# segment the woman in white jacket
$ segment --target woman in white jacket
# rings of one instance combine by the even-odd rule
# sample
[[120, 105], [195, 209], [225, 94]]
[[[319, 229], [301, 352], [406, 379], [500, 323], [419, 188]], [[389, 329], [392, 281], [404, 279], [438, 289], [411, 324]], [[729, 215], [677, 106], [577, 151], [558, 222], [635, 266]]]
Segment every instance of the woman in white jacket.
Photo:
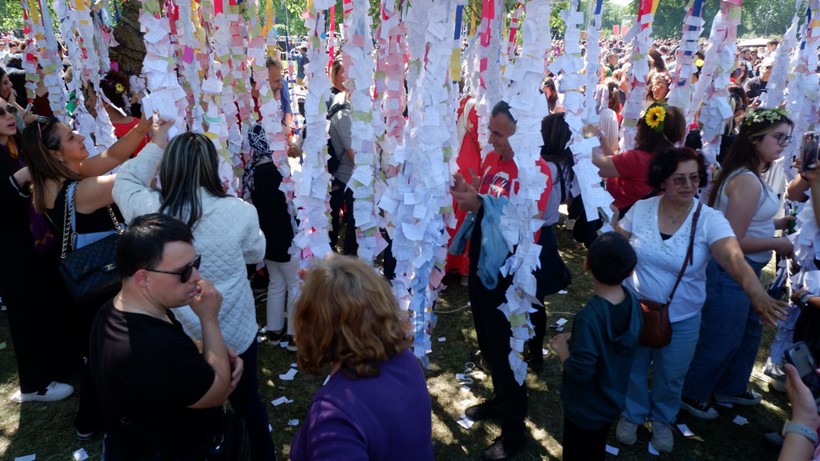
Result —
[[[275, 451], [268, 425], [267, 411], [258, 394], [256, 319], [254, 301], [246, 270], [246, 264], [254, 264], [262, 260], [265, 250], [265, 239], [260, 228], [256, 211], [253, 206], [225, 193], [219, 178], [217, 153], [212, 141], [203, 135], [188, 132], [174, 137], [163, 151], [163, 140], [157, 139], [145, 147], [138, 157], [126, 162], [118, 172], [113, 191], [114, 198], [127, 222], [140, 215], [159, 211], [176, 217], [186, 222], [192, 228], [196, 248], [201, 256], [200, 274], [212, 281], [223, 297], [223, 307], [219, 313], [219, 323], [227, 345], [236, 350], [245, 363], [245, 371], [236, 389], [229, 398], [233, 409], [245, 419], [250, 439], [253, 460], [275, 460]], [[174, 310], [175, 315], [190, 336], [201, 339], [199, 319], [188, 306]], [[161, 191], [151, 187], [151, 183], [159, 167]]]

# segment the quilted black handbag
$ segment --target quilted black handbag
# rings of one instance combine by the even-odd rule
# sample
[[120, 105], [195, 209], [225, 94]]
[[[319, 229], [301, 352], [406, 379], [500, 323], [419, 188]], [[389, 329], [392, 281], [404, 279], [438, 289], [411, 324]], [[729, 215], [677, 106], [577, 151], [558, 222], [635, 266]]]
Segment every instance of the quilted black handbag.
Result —
[[[123, 227], [118, 221], [111, 207], [107, 207], [114, 226], [113, 233], [79, 248], [75, 245], [78, 235], [73, 235], [75, 218], [73, 202], [76, 183], [70, 185], [66, 195], [61, 254], [59, 264], [59, 269], [68, 292], [75, 302], [82, 303], [106, 295], [113, 295], [120, 287], [121, 279], [117, 270], [116, 249]], [[70, 245], [72, 251], [68, 251]]]

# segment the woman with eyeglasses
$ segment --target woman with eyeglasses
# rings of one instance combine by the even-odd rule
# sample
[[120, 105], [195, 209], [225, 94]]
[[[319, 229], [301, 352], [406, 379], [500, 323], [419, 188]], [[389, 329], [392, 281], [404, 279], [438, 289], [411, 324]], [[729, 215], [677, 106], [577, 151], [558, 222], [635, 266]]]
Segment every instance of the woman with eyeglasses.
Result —
[[[73, 190], [73, 207], [76, 215], [75, 234], [85, 234], [112, 231], [114, 227], [109, 210], [109, 206], [119, 222], [123, 222], [113, 202], [111, 192], [115, 176], [105, 174], [127, 160], [151, 126], [149, 121], [142, 122], [127, 135], [99, 155], [90, 156], [83, 142], [86, 138], [54, 118], [40, 117], [26, 127], [22, 136], [22, 155], [30, 170], [33, 206], [36, 211], [46, 215], [61, 248], [66, 211], [66, 202], [70, 189]], [[80, 405], [75, 423], [78, 440], [89, 440], [101, 426], [101, 419], [91, 378], [85, 366], [80, 393]], [[90, 329], [97, 311], [109, 296], [101, 296], [97, 299], [75, 304], [74, 308], [78, 342], [81, 352], [87, 357]], [[72, 247], [66, 245], [67, 252]]]
[[[212, 282], [223, 297], [223, 307], [219, 313], [219, 322], [226, 344], [238, 353], [246, 365], [240, 382], [229, 398], [234, 411], [245, 420], [250, 439], [252, 460], [275, 460], [275, 451], [270, 432], [267, 411], [258, 394], [257, 355], [257, 324], [254, 300], [245, 264], [256, 264], [264, 259], [266, 244], [254, 206], [227, 194], [218, 174], [219, 160], [214, 142], [202, 134], [187, 132], [174, 137], [163, 150], [161, 144], [150, 143], [133, 159], [124, 164], [118, 172], [113, 195], [127, 221], [148, 213], [160, 212], [179, 218], [192, 229], [195, 247], [201, 256], [200, 275]], [[189, 306], [175, 309], [175, 315], [189, 336], [202, 339], [200, 320]], [[158, 170], [160, 190], [151, 185]]]
[[20, 153], [19, 138], [15, 121], [16, 107], [0, 98], [0, 212], [5, 222], [0, 228], [0, 250], [4, 263], [0, 264], [0, 297], [8, 310], [9, 328], [17, 362], [19, 389], [12, 397], [14, 402], [41, 401], [47, 402], [64, 399], [73, 393], [73, 387], [63, 382], [77, 370], [80, 363], [75, 349], [71, 347], [73, 343], [72, 329], [64, 327], [70, 321], [54, 253], [54, 233], [50, 232], [45, 217], [32, 208], [30, 188], [31, 174]]
[[[738, 134], [711, 189], [708, 203], [724, 214], [731, 225], [747, 261], [759, 278], [762, 268], [771, 260], [773, 251], [780, 256], [791, 256], [793, 249], [791, 241], [787, 237], [774, 237], [776, 229], [786, 229], [792, 217], [773, 219], [780, 209], [779, 197], [763, 180], [761, 176], [781, 154], [791, 140], [792, 122], [781, 109], [762, 109], [747, 112]], [[707, 298], [703, 311], [703, 320], [696, 354], [686, 378], [683, 395], [683, 407], [695, 416], [705, 419], [715, 419], [719, 413], [709, 402], [713, 395], [716, 402], [740, 405], [757, 405], [762, 397], [748, 387], [762, 334], [762, 324], [773, 323], [771, 318], [752, 308], [749, 298], [738, 283], [730, 278], [716, 261], [711, 261], [707, 270]]]
[[[672, 452], [674, 444], [672, 426], [680, 408], [683, 382], [697, 346], [707, 285], [707, 264], [717, 265], [730, 278], [738, 281], [739, 289], [746, 293], [762, 319], [770, 324], [783, 316], [782, 303], [772, 300], [761, 285], [754, 271], [746, 261], [730, 224], [720, 212], [700, 203], [696, 196], [699, 186], [706, 181], [706, 169], [703, 157], [699, 152], [685, 147], [670, 149], [654, 157], [649, 166], [649, 184], [661, 191], [662, 195], [638, 201], [620, 221], [614, 220], [613, 227], [629, 239], [638, 256], [637, 266], [627, 285], [642, 299], [665, 303], [672, 291], [685, 260], [693, 230], [693, 252], [669, 306], [672, 337], [669, 344], [659, 348], [638, 347], [631, 371], [625, 410], [616, 428], [617, 441], [628, 445], [635, 444], [637, 427], [649, 421], [652, 431], [652, 444], [659, 452]], [[652, 370], [652, 386], [650, 391], [649, 382], [650, 366]]]

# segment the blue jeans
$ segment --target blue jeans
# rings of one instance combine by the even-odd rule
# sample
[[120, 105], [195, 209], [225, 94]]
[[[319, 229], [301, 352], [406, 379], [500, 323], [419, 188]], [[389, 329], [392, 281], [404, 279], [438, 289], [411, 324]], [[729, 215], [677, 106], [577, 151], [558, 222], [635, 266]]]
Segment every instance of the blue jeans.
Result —
[[[639, 346], [632, 366], [626, 400], [626, 405], [623, 415], [630, 423], [641, 424], [647, 420], [673, 424], [680, 407], [680, 400], [683, 383], [697, 344], [701, 318], [699, 314], [691, 318], [672, 323], [672, 341], [667, 347], [653, 349]], [[649, 389], [648, 377], [650, 365], [652, 366], [653, 388]]]
[[[696, 401], [708, 401], [713, 393], [728, 395], [742, 394], [747, 388], [756, 357], [762, 334], [762, 327], [758, 315], [751, 306], [749, 298], [737, 282], [712, 259], [707, 266], [707, 299], [702, 312], [703, 318], [699, 340], [695, 355], [685, 381], [683, 396]], [[765, 264], [746, 260], [758, 276]]]
[[269, 427], [269, 422], [267, 409], [261, 400], [258, 391], [257, 355], [258, 351], [258, 345], [255, 337], [254, 340], [245, 352], [239, 355], [244, 363], [244, 370], [236, 389], [230, 394], [229, 399], [231, 406], [235, 413], [244, 419], [251, 447], [251, 461], [276, 461], [276, 453]]

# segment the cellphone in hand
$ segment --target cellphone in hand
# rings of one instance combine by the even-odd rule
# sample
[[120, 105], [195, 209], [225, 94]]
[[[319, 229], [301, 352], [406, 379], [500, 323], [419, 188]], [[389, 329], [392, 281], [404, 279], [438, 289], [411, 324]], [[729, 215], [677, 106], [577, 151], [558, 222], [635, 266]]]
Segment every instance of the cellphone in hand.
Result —
[[803, 171], [815, 169], [817, 167], [818, 159], [818, 154], [820, 154], [820, 132], [808, 132], [804, 134], [801, 145], [801, 157], [802, 166], [801, 168]]
[[816, 374], [817, 364], [809, 349], [808, 345], [805, 342], [801, 341], [796, 343], [785, 352], [785, 360], [796, 368], [802, 380], [811, 391], [820, 409], [820, 376]]

